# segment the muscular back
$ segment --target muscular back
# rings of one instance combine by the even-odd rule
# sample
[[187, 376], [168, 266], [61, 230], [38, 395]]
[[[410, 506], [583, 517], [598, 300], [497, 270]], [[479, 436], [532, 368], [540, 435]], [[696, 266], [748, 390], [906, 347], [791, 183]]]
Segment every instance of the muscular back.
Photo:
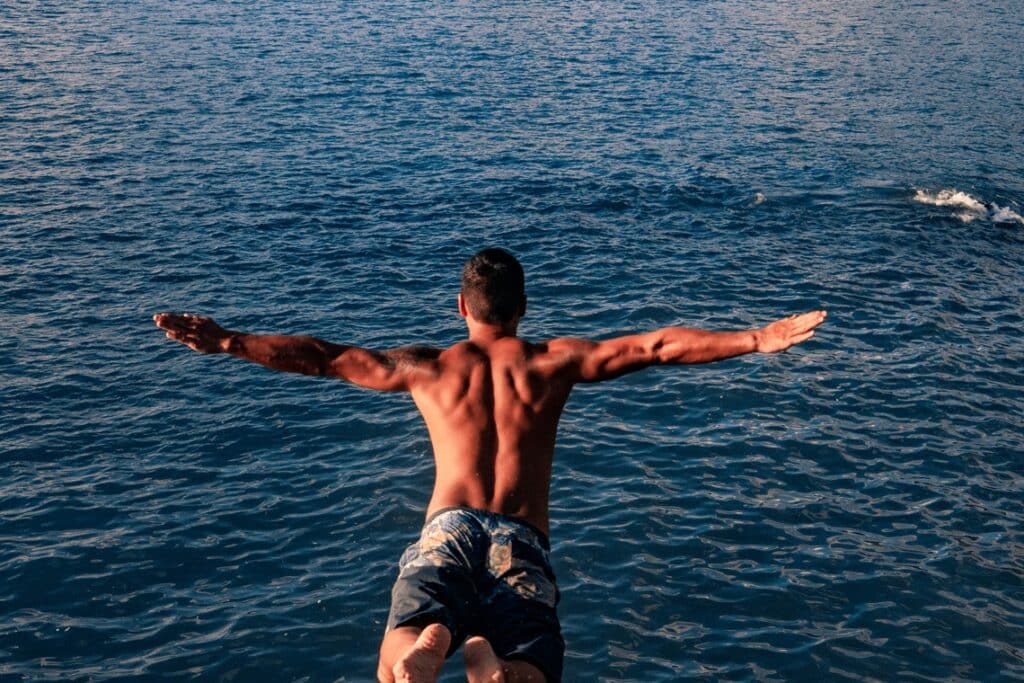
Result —
[[461, 342], [440, 353], [431, 367], [410, 383], [409, 390], [426, 423], [432, 443], [436, 465], [436, 481], [428, 512], [448, 506], [466, 506], [519, 516], [547, 532], [548, 493], [556, 432], [560, 415], [573, 384], [566, 371], [568, 354], [550, 351], [549, 345], [533, 345], [515, 337], [504, 337], [487, 343]]

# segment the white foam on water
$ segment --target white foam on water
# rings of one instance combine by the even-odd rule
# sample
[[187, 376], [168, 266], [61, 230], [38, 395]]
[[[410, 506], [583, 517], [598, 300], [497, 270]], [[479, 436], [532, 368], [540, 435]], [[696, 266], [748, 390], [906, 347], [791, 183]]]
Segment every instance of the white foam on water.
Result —
[[960, 209], [953, 214], [965, 223], [981, 218], [985, 218], [993, 222], [1002, 223], [1016, 222], [1024, 225], [1024, 217], [1009, 208], [983, 202], [962, 191], [951, 189], [944, 189], [932, 194], [920, 189], [915, 191], [914, 200], [919, 202], [936, 206]]
[[943, 189], [937, 193], [931, 194], [923, 190], [917, 190], [914, 197], [915, 201], [929, 204], [937, 206], [949, 206], [968, 209], [972, 211], [984, 213], [986, 209], [983, 203], [971, 196], [963, 192], [956, 190]]
[[1009, 209], [1004, 207], [994, 207], [996, 209], [990, 219], [994, 222], [1002, 222], [1007, 223], [1012, 222], [1016, 222], [1024, 225], [1024, 216]]

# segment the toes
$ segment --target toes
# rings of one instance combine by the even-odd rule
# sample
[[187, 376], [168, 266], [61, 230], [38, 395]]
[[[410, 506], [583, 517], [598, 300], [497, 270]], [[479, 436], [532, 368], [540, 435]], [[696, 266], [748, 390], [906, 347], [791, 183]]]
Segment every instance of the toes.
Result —
[[449, 630], [441, 624], [431, 624], [424, 629], [417, 641], [417, 645], [433, 651], [447, 652], [451, 641], [451, 635]]
[[481, 637], [474, 637], [467, 640], [463, 647], [463, 651], [467, 676], [470, 683], [503, 683], [505, 679], [501, 662], [487, 640]]

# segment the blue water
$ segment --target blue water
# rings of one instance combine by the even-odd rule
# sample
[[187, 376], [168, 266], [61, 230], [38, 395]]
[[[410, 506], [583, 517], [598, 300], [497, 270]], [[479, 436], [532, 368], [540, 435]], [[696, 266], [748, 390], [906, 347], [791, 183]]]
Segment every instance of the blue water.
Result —
[[[602, 335], [674, 324], [724, 328], [762, 324], [787, 313], [823, 306], [831, 316], [816, 339], [783, 355], [645, 372], [574, 393], [561, 426], [552, 491], [553, 562], [561, 584], [567, 681], [1024, 680], [1024, 347], [1021, 340], [1024, 255], [1024, 16], [1017, 1], [521, 3], [135, 1], [14, 2], [0, 8], [0, 671], [5, 680], [370, 681], [400, 551], [416, 536], [432, 483], [429, 441], [410, 400], [194, 353], [165, 339], [149, 319], [158, 310], [202, 311], [235, 329], [308, 333], [372, 347], [457, 341], [463, 332], [454, 305], [461, 261], [482, 246], [504, 245], [524, 261], [531, 307], [520, 331], [529, 338]], [[460, 681], [458, 658], [445, 669], [444, 682]]]

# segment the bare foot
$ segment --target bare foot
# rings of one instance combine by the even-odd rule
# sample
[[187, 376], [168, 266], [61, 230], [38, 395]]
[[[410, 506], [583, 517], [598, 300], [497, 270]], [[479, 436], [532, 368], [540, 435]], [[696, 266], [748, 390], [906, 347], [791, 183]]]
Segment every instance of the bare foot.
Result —
[[392, 668], [396, 683], [434, 683], [438, 676], [444, 663], [446, 654], [451, 642], [451, 635], [448, 629], [440, 624], [431, 624], [422, 631], [414, 645]]
[[463, 648], [468, 683], [506, 683], [501, 662], [486, 639], [477, 635], [465, 641]]

